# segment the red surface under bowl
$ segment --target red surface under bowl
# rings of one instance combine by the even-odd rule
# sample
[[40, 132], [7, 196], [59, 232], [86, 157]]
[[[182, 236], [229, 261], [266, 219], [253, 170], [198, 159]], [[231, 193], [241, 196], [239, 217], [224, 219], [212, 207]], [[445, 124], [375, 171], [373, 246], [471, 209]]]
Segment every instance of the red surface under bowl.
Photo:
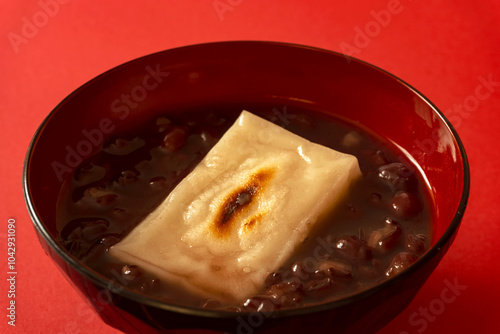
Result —
[[[79, 88], [56, 107], [37, 131], [27, 153], [24, 175], [24, 188], [27, 205], [40, 241], [46, 252], [57, 264], [66, 277], [94, 307], [104, 321], [122, 331], [132, 333], [176, 329], [175, 334], [197, 328], [240, 333], [268, 332], [299, 333], [309, 332], [322, 333], [371, 333], [381, 328], [407, 306], [444, 255], [455, 237], [467, 202], [470, 176], [465, 151], [455, 131], [444, 117], [429, 101], [410, 86], [386, 72], [368, 64], [333, 52], [296, 45], [260, 42], [227, 42], [191, 46], [161, 52], [135, 60], [108, 71]], [[74, 157], [67, 160], [68, 148], [83, 148], [83, 140], [99, 147], [101, 142], [98, 135], [93, 142], [86, 137], [84, 131], [96, 130], [103, 135], [128, 129], [162, 111], [222, 103], [271, 103], [326, 110], [392, 141], [418, 166], [426, 177], [435, 205], [434, 236], [430, 250], [416, 263], [403, 273], [359, 294], [337, 301], [307, 308], [277, 311], [269, 315], [254, 313], [232, 313], [193, 309], [171, 305], [147, 298], [115, 284], [84, 266], [67, 253], [56, 240], [55, 209], [62, 178], [69, 174], [56, 168], [58, 162], [72, 170], [78, 159]], [[116, 103], [124, 94], [132, 97], [127, 108]]]

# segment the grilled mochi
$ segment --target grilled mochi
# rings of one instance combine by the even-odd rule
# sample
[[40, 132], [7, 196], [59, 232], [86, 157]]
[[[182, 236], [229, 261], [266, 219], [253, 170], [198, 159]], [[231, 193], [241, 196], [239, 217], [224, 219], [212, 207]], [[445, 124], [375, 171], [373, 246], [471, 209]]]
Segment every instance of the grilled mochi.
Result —
[[126, 263], [139, 266], [172, 285], [205, 298], [216, 298], [222, 302], [239, 303], [263, 290], [267, 276], [285, 264], [313, 230], [325, 222], [320, 218], [335, 207], [353, 181], [361, 175], [356, 157], [313, 143], [244, 110], [236, 121], [191, 173], [183, 179], [164, 201], [121, 241], [110, 249], [110, 253]]

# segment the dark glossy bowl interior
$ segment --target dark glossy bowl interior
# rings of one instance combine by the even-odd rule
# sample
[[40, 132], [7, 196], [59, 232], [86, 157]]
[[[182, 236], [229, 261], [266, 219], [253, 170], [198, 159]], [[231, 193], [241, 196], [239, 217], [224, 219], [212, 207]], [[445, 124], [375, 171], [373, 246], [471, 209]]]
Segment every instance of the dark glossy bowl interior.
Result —
[[[227, 42], [191, 46], [161, 52], [138, 59], [108, 71], [79, 88], [56, 107], [39, 128], [30, 146], [25, 163], [24, 186], [26, 201], [42, 246], [58, 265], [63, 273], [94, 307], [108, 324], [126, 332], [144, 332], [158, 330], [203, 328], [236, 333], [267, 332], [303, 333], [307, 331], [321, 333], [341, 332], [368, 333], [378, 330], [406, 307], [445, 254], [456, 234], [467, 202], [469, 187], [469, 171], [464, 149], [456, 133], [444, 117], [428, 100], [407, 84], [378, 68], [333, 52], [289, 44], [258, 42]], [[198, 106], [241, 102], [274, 103], [278, 106], [289, 105], [325, 110], [384, 137], [397, 144], [425, 174], [436, 206], [432, 248], [414, 265], [400, 275], [362, 293], [334, 302], [308, 308], [278, 311], [270, 315], [254, 314], [238, 314], [191, 309], [163, 303], [145, 297], [107, 280], [76, 261], [56, 242], [55, 208], [62, 177], [66, 177], [79, 157], [68, 158], [68, 148], [85, 155], [93, 152], [103, 141], [96, 135], [93, 142], [84, 134], [96, 130], [104, 136], [128, 129], [160, 112]], [[131, 96], [126, 108], [122, 102], [124, 94]]]

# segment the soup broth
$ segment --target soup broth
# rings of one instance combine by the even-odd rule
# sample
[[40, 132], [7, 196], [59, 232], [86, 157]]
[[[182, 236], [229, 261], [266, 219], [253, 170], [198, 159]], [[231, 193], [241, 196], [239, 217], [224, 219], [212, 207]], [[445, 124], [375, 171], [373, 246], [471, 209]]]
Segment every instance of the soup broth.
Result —
[[[95, 154], [84, 161], [64, 183], [59, 198], [57, 210], [58, 239], [65, 249], [95, 271], [119, 284], [143, 294], [173, 303], [194, 307], [232, 311], [265, 311], [306, 306], [338, 299], [371, 287], [398, 274], [416, 261], [428, 248], [431, 240], [432, 204], [423, 176], [393, 144], [349, 123], [317, 111], [289, 106], [278, 109], [271, 104], [209, 106], [162, 113], [127, 133], [114, 133]], [[162, 281], [136, 265], [121, 262], [108, 254], [108, 249], [121, 240], [166, 198], [179, 182], [193, 170], [233, 123], [243, 108], [311, 141], [357, 157], [362, 174], [333, 212], [326, 217], [326, 228], [314, 231], [305, 241], [286, 265], [268, 276], [265, 289], [240, 305], [226, 305], [215, 299], [207, 299], [187, 293]]]

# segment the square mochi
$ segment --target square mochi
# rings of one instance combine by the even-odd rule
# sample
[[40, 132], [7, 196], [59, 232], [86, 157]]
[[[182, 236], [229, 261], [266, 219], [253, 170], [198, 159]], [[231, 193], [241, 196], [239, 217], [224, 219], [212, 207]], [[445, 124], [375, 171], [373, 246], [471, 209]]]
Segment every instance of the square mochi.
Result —
[[135, 264], [156, 275], [169, 284], [206, 298], [215, 298], [223, 302], [239, 303], [263, 290], [266, 277], [284, 265], [308, 236], [312, 229], [322, 224], [320, 217], [332, 210], [346, 192], [350, 184], [361, 175], [356, 157], [311, 142], [244, 110], [236, 121], [191, 173], [183, 179], [161, 204], [121, 241], [110, 249], [110, 254], [129, 264]]

